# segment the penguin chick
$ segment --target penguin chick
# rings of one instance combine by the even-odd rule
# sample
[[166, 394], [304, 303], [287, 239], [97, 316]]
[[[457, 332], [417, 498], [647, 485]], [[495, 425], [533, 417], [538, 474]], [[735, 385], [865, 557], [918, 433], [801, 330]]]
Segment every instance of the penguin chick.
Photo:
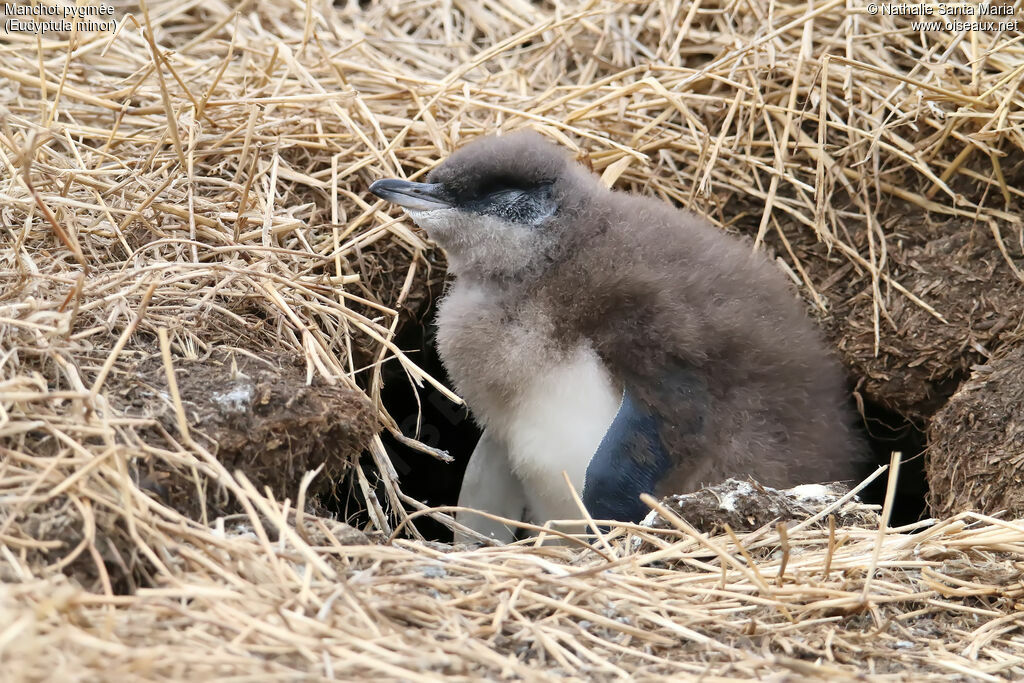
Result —
[[[764, 255], [713, 227], [708, 221], [657, 200], [608, 190], [559, 148], [530, 131], [475, 140], [428, 173], [426, 184], [392, 179], [375, 181], [370, 192], [402, 207], [446, 253], [454, 280], [438, 309], [436, 338], [443, 365], [484, 431], [468, 465], [458, 504], [533, 522], [581, 517], [561, 473], [565, 471], [594, 518], [638, 522], [648, 511], [637, 496], [685, 493], [733, 477], [750, 477], [774, 487], [856, 478], [868, 451], [847, 402], [844, 375], [780, 271]], [[509, 541], [513, 536], [503, 525], [462, 515], [461, 520], [478, 531]]]

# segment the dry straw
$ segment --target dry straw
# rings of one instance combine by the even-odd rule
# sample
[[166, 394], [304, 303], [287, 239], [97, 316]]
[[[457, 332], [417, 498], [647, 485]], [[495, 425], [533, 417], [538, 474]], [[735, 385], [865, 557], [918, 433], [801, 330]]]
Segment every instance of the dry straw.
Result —
[[[669, 675], [707, 679], [893, 677], [994, 680], [1024, 677], [1024, 523], [971, 514], [913, 527], [804, 525], [706, 537], [680, 519], [636, 545], [621, 528], [595, 545], [454, 549], [420, 540], [405, 511], [424, 507], [405, 495], [378, 437], [350, 479], [368, 519], [369, 537], [305, 510], [307, 487], [270, 493], [219, 463], [174, 386], [175, 368], [220, 349], [254, 357], [273, 350], [301, 358], [308, 378], [365, 391], [389, 431], [397, 428], [380, 401], [381, 364], [399, 363], [412, 382], [451, 394], [394, 346], [403, 307], [421, 300], [437, 256], [410, 223], [365, 193], [372, 178], [420, 173], [466, 138], [529, 125], [573, 148], [608, 183], [693, 206], [778, 248], [782, 262], [818, 307], [827, 307], [793, 245], [820, 240], [872, 283], [876, 345], [884, 341], [887, 296], [903, 296], [939, 319], [926, 294], [909, 291], [887, 270], [887, 233], [875, 216], [887, 205], [964, 217], [1002, 231], [1000, 244], [1020, 241], [1024, 49], [1021, 31], [914, 31], [909, 21], [842, 0], [754, 2], [567, 2], [350, 3], [161, 1], [119, 7], [114, 32], [8, 33], [0, 46], [0, 641], [4, 679], [252, 679], [497, 677], [602, 679]], [[140, 463], [161, 464], [232, 492], [241, 516], [199, 524], [164, 504], [139, 476]], [[134, 367], [147, 360], [166, 372], [167, 421], [128, 410], [122, 391]]]

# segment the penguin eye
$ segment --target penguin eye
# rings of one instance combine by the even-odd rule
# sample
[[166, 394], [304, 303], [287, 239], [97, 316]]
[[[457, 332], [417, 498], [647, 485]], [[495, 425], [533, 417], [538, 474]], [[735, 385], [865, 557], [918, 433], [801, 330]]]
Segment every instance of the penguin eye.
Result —
[[514, 199], [520, 195], [525, 194], [523, 190], [511, 188], [507, 188], [505, 189], [501, 189], [490, 192], [487, 196], [491, 201], [506, 201]]
[[544, 180], [526, 182], [521, 178], [516, 179], [498, 176], [493, 176], [483, 180], [470, 190], [471, 194], [465, 195], [459, 206], [464, 210], [498, 217], [509, 222], [536, 225], [554, 213], [558, 206], [552, 199], [552, 182]]
[[480, 197], [495, 197], [505, 195], [512, 193], [522, 193], [530, 189], [508, 178], [491, 178], [481, 183], [478, 188], [476, 194]]

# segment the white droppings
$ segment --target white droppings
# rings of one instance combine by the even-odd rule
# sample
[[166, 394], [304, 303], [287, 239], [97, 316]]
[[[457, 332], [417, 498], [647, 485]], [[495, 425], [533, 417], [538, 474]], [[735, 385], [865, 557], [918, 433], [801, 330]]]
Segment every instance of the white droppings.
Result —
[[226, 392], [214, 393], [212, 397], [214, 401], [231, 410], [238, 412], [247, 411], [251, 404], [253, 395], [252, 386], [248, 384], [241, 384]]
[[804, 499], [829, 499], [837, 497], [827, 486], [820, 484], [804, 484], [792, 488], [788, 490], [793, 496]]
[[[653, 528], [656, 522], [659, 518], [657, 511], [652, 509], [648, 513], [640, 523], [640, 526], [649, 528]], [[633, 552], [638, 551], [643, 542], [642, 537], [635, 535], [631, 535], [630, 547]]]
[[224, 519], [219, 517], [215, 521], [213, 527], [213, 535], [218, 538], [223, 539], [241, 539], [253, 541], [259, 541], [258, 537], [251, 525], [247, 523], [237, 523], [230, 526], [225, 526]]
[[738, 497], [752, 495], [754, 491], [753, 487], [747, 482], [733, 479], [729, 479], [723, 484], [732, 486], [731, 490], [724, 493], [719, 500], [719, 509], [731, 512], [736, 510], [735, 504]]

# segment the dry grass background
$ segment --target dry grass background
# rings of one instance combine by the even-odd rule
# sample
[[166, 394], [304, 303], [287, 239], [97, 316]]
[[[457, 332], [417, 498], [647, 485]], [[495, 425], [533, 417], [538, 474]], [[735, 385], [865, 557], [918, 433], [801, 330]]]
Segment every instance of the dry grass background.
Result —
[[[127, 397], [142, 367], [176, 371], [214, 355], [297, 357], [305, 380], [367, 395], [385, 429], [397, 428], [380, 401], [381, 363], [400, 363], [412, 381], [444, 389], [394, 346], [395, 333], [424, 298], [439, 257], [407, 221], [365, 193], [370, 180], [424, 170], [464, 140], [492, 130], [532, 126], [571, 147], [607, 182], [692, 206], [778, 250], [781, 263], [820, 312], [842, 305], [828, 286], [849, 279], [867, 293], [868, 349], [884, 351], [892, 337], [889, 309], [903, 306], [941, 324], [949, 316], [899, 278], [887, 258], [905, 236], [878, 218], [891, 211], [968, 221], [991, 237], [1012, 283], [1020, 277], [1024, 59], [1022, 32], [912, 32], [906, 19], [871, 14], [851, 2], [527, 2], [353, 3], [162, 1], [119, 6], [116, 32], [4, 36], [0, 51], [0, 677], [8, 679], [238, 679], [557, 677], [851, 678], [866, 674], [980, 680], [1024, 677], [1024, 524], [973, 513], [897, 530], [867, 523], [830, 530], [811, 526], [706, 537], [679, 519], [638, 547], [623, 528], [592, 547], [450, 549], [418, 538], [413, 525], [383, 544], [417, 503], [404, 494], [378, 435], [367, 440], [368, 458], [336, 452], [366, 513], [366, 535], [307, 511], [315, 476], [272, 491], [225, 467], [173, 381], [151, 389], [161, 415], [135, 410]], [[226, 490], [237, 506], [232, 517], [196, 522], [161, 497], [156, 475], [179, 475], [201, 500], [211, 488]], [[808, 253], [833, 269], [812, 271]]]

